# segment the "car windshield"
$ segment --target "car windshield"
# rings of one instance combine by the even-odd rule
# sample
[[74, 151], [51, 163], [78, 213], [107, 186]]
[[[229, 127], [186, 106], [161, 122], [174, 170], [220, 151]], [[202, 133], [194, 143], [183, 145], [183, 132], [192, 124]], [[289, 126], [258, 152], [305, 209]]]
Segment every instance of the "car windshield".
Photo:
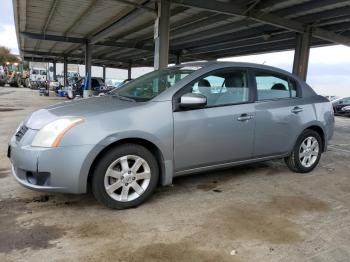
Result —
[[184, 66], [182, 67], [176, 67], [153, 71], [153, 72], [146, 74], [110, 92], [110, 94], [122, 97], [133, 100], [137, 102], [143, 102], [148, 101], [159, 95], [161, 93], [175, 84], [182, 79], [200, 68], [201, 67], [188, 67]]

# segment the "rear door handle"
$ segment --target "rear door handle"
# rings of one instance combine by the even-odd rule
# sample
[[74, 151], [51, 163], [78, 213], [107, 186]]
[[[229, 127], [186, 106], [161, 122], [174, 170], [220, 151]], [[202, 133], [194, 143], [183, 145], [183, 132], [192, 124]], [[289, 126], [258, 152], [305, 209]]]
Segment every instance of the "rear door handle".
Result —
[[245, 114], [241, 114], [237, 119], [239, 121], [247, 121], [253, 118], [254, 118], [254, 116], [250, 114], [244, 113]]
[[290, 111], [295, 114], [296, 114], [303, 111], [303, 108], [302, 108], [298, 106], [295, 107]]

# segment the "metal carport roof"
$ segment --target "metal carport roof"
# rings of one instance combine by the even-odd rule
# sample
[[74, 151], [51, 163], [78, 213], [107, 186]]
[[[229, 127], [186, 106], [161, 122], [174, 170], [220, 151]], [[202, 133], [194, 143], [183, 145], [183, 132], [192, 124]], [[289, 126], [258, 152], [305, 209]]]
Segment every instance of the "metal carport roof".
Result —
[[[321, 46], [339, 43], [350, 46], [350, 1], [340, 0], [244, 0], [229, 1], [171, 0], [169, 63], [175, 63], [179, 55], [182, 62], [198, 60], [209, 60], [225, 57], [293, 49], [296, 45], [296, 34], [312, 29], [311, 46]], [[153, 66], [154, 48], [154, 23], [156, 15], [156, 1], [145, 0], [13, 0], [16, 27], [21, 56], [26, 60], [39, 61], [59, 61], [66, 57], [70, 63], [82, 63], [84, 59], [84, 43], [88, 40], [92, 45], [92, 64], [112, 67], [127, 68], [131, 62], [133, 66]]]

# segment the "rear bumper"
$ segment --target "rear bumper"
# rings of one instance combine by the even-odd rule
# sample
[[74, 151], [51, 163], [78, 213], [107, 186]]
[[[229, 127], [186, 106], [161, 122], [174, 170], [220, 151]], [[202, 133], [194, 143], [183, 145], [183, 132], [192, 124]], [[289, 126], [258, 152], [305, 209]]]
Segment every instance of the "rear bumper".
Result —
[[39, 191], [61, 192], [68, 193], [86, 193], [86, 181], [87, 177], [86, 168], [83, 168], [85, 159], [94, 146], [92, 145], [73, 146], [52, 148], [45, 148], [33, 147], [29, 145], [22, 146], [16, 142], [13, 137], [10, 144], [10, 158], [12, 165], [12, 171], [13, 175], [20, 184], [28, 188]]

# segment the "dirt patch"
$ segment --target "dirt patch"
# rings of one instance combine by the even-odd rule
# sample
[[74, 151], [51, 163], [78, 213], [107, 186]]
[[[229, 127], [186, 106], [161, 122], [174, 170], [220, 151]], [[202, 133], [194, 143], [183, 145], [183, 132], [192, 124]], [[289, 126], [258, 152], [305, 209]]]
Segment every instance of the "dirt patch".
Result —
[[82, 224], [74, 228], [72, 228], [73, 231], [75, 236], [78, 236], [79, 238], [83, 238], [102, 237], [106, 237], [110, 232], [111, 234], [111, 230], [108, 230], [108, 227], [101, 227], [99, 224], [95, 223], [84, 223], [86, 224]]
[[48, 195], [39, 195], [41, 196], [35, 197], [33, 198], [32, 202], [48, 202], [50, 198], [50, 196]]
[[[240, 261], [238, 257], [232, 256], [228, 253], [227, 254], [218, 252], [199, 249], [191, 243], [187, 241], [181, 241], [176, 243], [155, 243], [144, 246], [133, 251], [121, 252], [122, 249], [114, 248], [108, 249], [104, 252], [99, 254], [98, 255], [98, 260], [105, 261], [112, 261], [135, 262], [146, 262], [150, 261], [155, 262], [171, 262], [180, 261], [203, 262], [219, 261], [228, 262], [236, 262]], [[84, 261], [94, 261], [97, 257], [92, 257], [84, 258]]]
[[0, 96], [13, 93], [16, 91], [3, 91], [5, 92], [0, 92]]
[[196, 187], [196, 188], [204, 191], [210, 191], [216, 188], [216, 184], [201, 184]]
[[318, 199], [312, 197], [300, 196], [276, 196], [272, 198], [270, 204], [269, 202], [270, 209], [275, 209], [284, 214], [290, 214], [294, 215], [298, 214], [302, 212], [324, 212], [330, 210], [329, 204]]
[[21, 224], [17, 222], [17, 218], [24, 213], [32, 213], [31, 209], [26, 205], [33, 201], [29, 199], [3, 199], [0, 203], [0, 253], [9, 253], [14, 250], [19, 250], [27, 248], [34, 249], [45, 249], [54, 246], [50, 241], [60, 238], [64, 233], [64, 231], [55, 226], [48, 226], [34, 220], [31, 220]]
[[287, 168], [283, 161], [273, 160], [275, 161], [271, 161], [265, 162], [267, 172], [266, 173], [267, 176], [272, 176], [280, 174], [284, 171], [288, 169]]
[[9, 169], [5, 168], [0, 168], [0, 178], [4, 178], [8, 176], [9, 174], [10, 176], [10, 172], [11, 173]]
[[346, 193], [350, 193], [350, 185], [348, 184], [341, 184], [343, 185], [339, 185], [339, 189], [343, 192]]
[[24, 110], [22, 108], [18, 108], [4, 107], [0, 107], [0, 112], [6, 112], [13, 111]]
[[304, 196], [274, 196], [270, 202], [246, 206], [243, 207], [235, 205], [228, 206], [214, 210], [216, 211], [208, 215], [208, 222], [204, 224], [204, 231], [209, 228], [211, 232], [215, 232], [230, 239], [254, 239], [266, 241], [275, 244], [279, 244], [297, 242], [302, 240], [300, 233], [301, 228], [290, 219], [292, 215], [296, 216], [302, 212], [324, 212], [329, 210], [328, 204], [317, 199]]

